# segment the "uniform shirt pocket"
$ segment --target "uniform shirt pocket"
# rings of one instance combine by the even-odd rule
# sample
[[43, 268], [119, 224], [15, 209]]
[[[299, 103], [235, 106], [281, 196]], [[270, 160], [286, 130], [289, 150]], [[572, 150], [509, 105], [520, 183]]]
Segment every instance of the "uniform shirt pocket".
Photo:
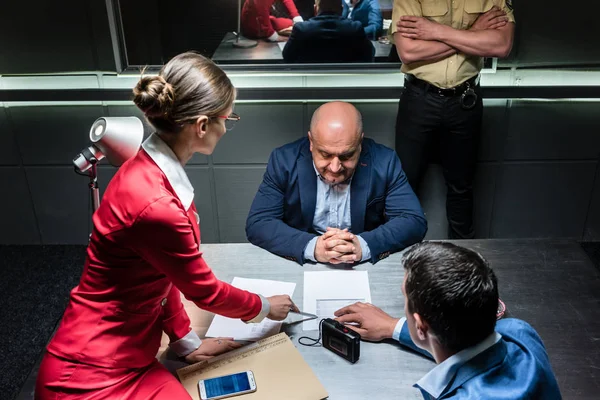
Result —
[[462, 26], [466, 29], [472, 26], [472, 25], [477, 19], [480, 15], [490, 10], [494, 5], [493, 0], [465, 0], [463, 20]]
[[431, 17], [430, 19], [437, 21], [439, 18], [445, 16], [448, 12], [448, 5], [446, 1], [432, 0], [421, 0], [422, 15], [425, 17]]

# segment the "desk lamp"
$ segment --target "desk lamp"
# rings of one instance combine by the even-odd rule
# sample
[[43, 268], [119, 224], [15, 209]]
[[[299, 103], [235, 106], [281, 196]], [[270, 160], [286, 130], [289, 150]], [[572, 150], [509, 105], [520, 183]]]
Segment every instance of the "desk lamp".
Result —
[[251, 48], [257, 46], [258, 42], [256, 41], [247, 39], [242, 37], [241, 32], [241, 18], [242, 4], [242, 0], [238, 0], [238, 26], [236, 36], [236, 40], [232, 43], [233, 47], [240, 48]]
[[82, 150], [73, 160], [76, 173], [89, 176], [90, 180], [89, 186], [91, 193], [92, 207], [94, 212], [98, 209], [100, 202], [97, 177], [97, 163], [105, 157], [111, 165], [118, 167], [137, 153], [143, 138], [143, 123], [136, 117], [101, 117], [96, 120], [91, 127], [89, 135], [92, 145]]

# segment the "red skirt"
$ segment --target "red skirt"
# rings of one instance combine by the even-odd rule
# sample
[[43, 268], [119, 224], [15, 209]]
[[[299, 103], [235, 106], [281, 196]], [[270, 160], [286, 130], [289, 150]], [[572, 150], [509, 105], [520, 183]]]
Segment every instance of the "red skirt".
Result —
[[137, 369], [121, 368], [104, 368], [76, 362], [64, 359], [47, 352], [42, 361], [36, 383], [35, 400], [79, 399], [83, 400], [118, 399], [126, 400], [131, 399], [147, 399], [168, 400], [191, 399], [188, 393], [174, 376], [156, 360], [147, 367]]

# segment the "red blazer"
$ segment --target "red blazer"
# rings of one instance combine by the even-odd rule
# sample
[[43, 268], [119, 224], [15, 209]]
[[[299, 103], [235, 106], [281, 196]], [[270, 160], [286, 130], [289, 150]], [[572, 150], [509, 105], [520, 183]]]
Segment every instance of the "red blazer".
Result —
[[[275, 31], [270, 20], [270, 11], [273, 4], [276, 0], [246, 0], [242, 8], [241, 21], [242, 31], [244, 35], [253, 38], [265, 38], [271, 36]], [[281, 0], [288, 11], [292, 19], [300, 15], [295, 5], [293, 0]]]
[[[156, 355], [159, 348], [163, 329], [173, 343], [190, 333], [190, 321], [181, 303], [180, 291], [190, 300], [203, 309], [229, 317], [250, 320], [261, 313], [262, 302], [259, 296], [233, 287], [217, 279], [202, 257], [196, 209], [192, 201], [193, 192], [182, 167], [177, 171], [190, 187], [190, 192], [179, 189], [181, 200], [172, 184], [174, 173], [173, 168], [165, 174], [145, 149], [141, 149], [136, 156], [125, 163], [110, 182], [99, 208], [93, 217], [93, 228], [84, 269], [79, 285], [72, 290], [70, 300], [58, 330], [48, 347], [48, 351], [60, 357], [103, 367], [136, 368], [148, 365]], [[189, 203], [188, 211], [183, 203]]]

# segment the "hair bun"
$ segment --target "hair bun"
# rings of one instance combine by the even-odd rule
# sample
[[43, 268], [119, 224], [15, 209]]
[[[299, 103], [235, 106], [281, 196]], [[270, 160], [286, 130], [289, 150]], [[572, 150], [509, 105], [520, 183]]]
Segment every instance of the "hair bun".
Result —
[[146, 116], [150, 118], [159, 117], [168, 117], [174, 102], [174, 93], [172, 85], [167, 82], [162, 76], [147, 76], [141, 78], [133, 90], [134, 96], [133, 100], [139, 109], [143, 111]]

